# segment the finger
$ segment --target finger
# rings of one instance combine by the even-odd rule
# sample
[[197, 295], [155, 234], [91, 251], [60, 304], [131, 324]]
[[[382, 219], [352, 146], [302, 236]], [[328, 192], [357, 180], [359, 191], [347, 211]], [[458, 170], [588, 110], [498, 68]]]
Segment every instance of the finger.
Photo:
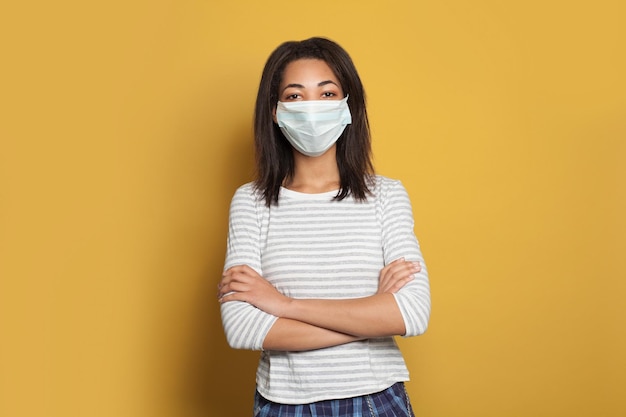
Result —
[[402, 262], [398, 262], [388, 265], [381, 273], [380, 281], [383, 282], [400, 278], [419, 272], [420, 268], [418, 264], [412, 262], [404, 261]]
[[393, 284], [391, 289], [390, 290], [390, 291], [395, 293], [396, 292], [403, 288], [403, 287], [414, 279], [413, 275], [409, 275], [411, 276], [408, 276], [403, 279], [397, 281]]
[[225, 273], [229, 273], [240, 270], [243, 266], [244, 265], [234, 265], [226, 270]]
[[408, 261], [404, 259], [406, 258], [400, 258], [386, 265], [384, 269], [391, 270], [395, 270], [413, 266], [415, 266], [419, 265], [419, 261]]
[[421, 271], [421, 264], [417, 261], [404, 261], [404, 262], [392, 265], [389, 270], [387, 274], [411, 274], [416, 273]]
[[418, 273], [421, 269], [421, 264], [417, 261], [407, 261], [401, 259], [388, 264], [381, 273], [378, 292], [388, 292], [395, 293], [409, 282], [414, 279], [414, 274]]
[[233, 301], [245, 301], [245, 296], [240, 293], [235, 292], [231, 292], [223, 295], [217, 299], [221, 303], [223, 303]]
[[251, 288], [249, 284], [245, 282], [236, 281], [233, 281], [221, 286], [220, 291], [219, 291], [222, 296], [229, 293], [233, 292], [242, 293], [249, 291]]
[[404, 258], [399, 258], [386, 265], [381, 271], [380, 276], [380, 281], [384, 280], [393, 272], [394, 268], [400, 265], [404, 262]]
[[248, 275], [241, 270], [237, 269], [238, 270], [230, 270], [225, 273], [221, 281], [222, 286], [229, 284], [233, 282], [246, 282], [248, 278], [249, 280], [249, 275]]
[[249, 274], [252, 272], [256, 273], [256, 271], [247, 265], [243, 264], [244, 265], [236, 265], [232, 267], [231, 267], [224, 272], [224, 274], [229, 274], [238, 273]]
[[226, 286], [223, 286], [219, 288], [217, 294], [217, 298], [219, 298], [223, 297], [226, 293], [228, 293]]
[[237, 290], [236, 289], [240, 284], [242, 284], [235, 280], [227, 279], [229, 280], [223, 280], [219, 288], [219, 291], [220, 297], [226, 294]]
[[383, 292], [391, 293], [395, 293], [401, 289], [407, 284], [415, 278], [411, 275], [398, 280], [387, 283], [387, 284], [382, 291]]
[[223, 297], [232, 295], [233, 294], [244, 294], [249, 291], [249, 287], [245, 284], [235, 282], [227, 284], [221, 287], [218, 293], [218, 299], [222, 299]]

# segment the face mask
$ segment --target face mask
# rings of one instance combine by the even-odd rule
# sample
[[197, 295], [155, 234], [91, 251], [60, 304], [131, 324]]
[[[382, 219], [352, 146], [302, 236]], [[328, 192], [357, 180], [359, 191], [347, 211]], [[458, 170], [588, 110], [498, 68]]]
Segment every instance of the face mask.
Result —
[[288, 102], [278, 102], [276, 113], [277, 122], [282, 132], [294, 148], [305, 155], [314, 157], [322, 155], [336, 142], [343, 132], [347, 124], [351, 124], [351, 115], [347, 104], [348, 96], [341, 100], [323, 100]]

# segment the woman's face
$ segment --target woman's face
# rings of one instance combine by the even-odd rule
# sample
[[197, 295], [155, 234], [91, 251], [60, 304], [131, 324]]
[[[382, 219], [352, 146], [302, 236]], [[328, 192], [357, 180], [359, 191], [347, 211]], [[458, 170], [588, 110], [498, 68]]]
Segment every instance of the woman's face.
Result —
[[344, 92], [337, 78], [334, 73], [325, 61], [317, 59], [301, 59], [289, 63], [285, 68], [278, 92], [279, 101], [286, 102], [309, 100], [340, 100], [344, 98]]

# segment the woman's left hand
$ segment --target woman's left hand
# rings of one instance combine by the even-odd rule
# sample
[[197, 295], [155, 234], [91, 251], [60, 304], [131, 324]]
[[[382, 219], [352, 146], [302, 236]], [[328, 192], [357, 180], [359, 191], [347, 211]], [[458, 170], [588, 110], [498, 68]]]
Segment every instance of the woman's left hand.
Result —
[[222, 279], [218, 286], [218, 298], [221, 303], [232, 301], [244, 301], [264, 311], [269, 314], [279, 317], [283, 316], [285, 311], [292, 299], [282, 294], [265, 279], [261, 276], [252, 268], [246, 265], [239, 265], [230, 268], [224, 272]]

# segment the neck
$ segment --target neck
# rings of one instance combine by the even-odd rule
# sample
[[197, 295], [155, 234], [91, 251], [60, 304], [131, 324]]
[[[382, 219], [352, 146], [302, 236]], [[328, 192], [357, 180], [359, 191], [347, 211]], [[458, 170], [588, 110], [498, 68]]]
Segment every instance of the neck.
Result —
[[340, 177], [336, 159], [336, 147], [334, 146], [324, 154], [318, 157], [308, 157], [298, 152], [294, 151], [294, 176], [283, 185], [290, 190], [306, 193], [320, 193], [339, 189], [340, 185]]

